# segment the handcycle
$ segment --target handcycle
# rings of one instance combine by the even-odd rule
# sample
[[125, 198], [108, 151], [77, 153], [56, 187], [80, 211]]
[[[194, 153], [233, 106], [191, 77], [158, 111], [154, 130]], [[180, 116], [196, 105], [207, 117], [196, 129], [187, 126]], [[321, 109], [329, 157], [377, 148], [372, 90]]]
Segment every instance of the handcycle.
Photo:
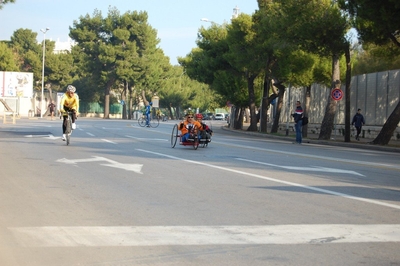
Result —
[[[159, 126], [159, 119], [152, 119], [150, 115], [149, 125], [150, 127], [155, 128]], [[138, 120], [138, 124], [142, 127], [145, 127], [146, 126], [146, 122], [147, 118], [146, 115], [142, 115]]]
[[66, 139], [66, 145], [69, 145], [70, 143], [70, 137], [72, 133], [72, 118], [73, 112], [71, 111], [67, 111], [67, 119], [64, 121], [66, 129], [65, 131]]
[[199, 146], [206, 147], [211, 140], [206, 138], [201, 138], [201, 134], [197, 134], [199, 133], [197, 128], [195, 127], [189, 129], [189, 137], [186, 141], [182, 141], [182, 135], [179, 133], [178, 128], [178, 124], [175, 124], [172, 130], [171, 139], [171, 146], [173, 149], [176, 145], [178, 139], [179, 137], [179, 144], [185, 146], [192, 146], [196, 151]]

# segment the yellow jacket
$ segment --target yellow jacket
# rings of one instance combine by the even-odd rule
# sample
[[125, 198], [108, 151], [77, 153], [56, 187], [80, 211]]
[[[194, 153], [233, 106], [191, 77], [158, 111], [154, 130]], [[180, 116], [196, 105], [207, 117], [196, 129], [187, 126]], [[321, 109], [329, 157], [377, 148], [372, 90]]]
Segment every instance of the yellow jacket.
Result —
[[65, 111], [64, 108], [65, 106], [67, 108], [76, 110], [78, 113], [79, 109], [79, 98], [77, 94], [75, 94], [71, 97], [68, 93], [65, 93], [62, 98], [61, 103], [61, 110], [59, 110], [63, 112]]

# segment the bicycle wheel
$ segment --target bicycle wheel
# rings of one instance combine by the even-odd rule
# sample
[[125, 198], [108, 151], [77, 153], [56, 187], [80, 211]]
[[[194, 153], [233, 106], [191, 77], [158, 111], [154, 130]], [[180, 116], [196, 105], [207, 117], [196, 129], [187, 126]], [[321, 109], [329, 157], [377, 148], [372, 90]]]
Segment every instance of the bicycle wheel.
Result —
[[72, 132], [72, 123], [70, 118], [69, 116], [66, 122], [66, 132], [65, 130], [66, 138], [66, 145], [69, 145], [70, 143], [70, 136]]
[[141, 127], [145, 127], [146, 123], [146, 120], [142, 117], [141, 117], [138, 119], [138, 123]]
[[159, 126], [159, 119], [150, 119], [150, 124], [149, 122], [150, 126], [150, 127], [155, 128]]
[[178, 126], [179, 125], [175, 124], [172, 130], [171, 139], [171, 147], [174, 148], [176, 144], [178, 136]]

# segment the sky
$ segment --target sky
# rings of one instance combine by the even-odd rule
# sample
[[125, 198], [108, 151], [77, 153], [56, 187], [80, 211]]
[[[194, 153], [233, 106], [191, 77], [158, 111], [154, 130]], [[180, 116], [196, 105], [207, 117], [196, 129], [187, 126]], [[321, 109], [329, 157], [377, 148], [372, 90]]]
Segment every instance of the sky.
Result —
[[148, 15], [148, 23], [157, 30], [160, 41], [159, 46], [170, 59], [171, 64], [177, 65], [177, 56], [185, 57], [196, 45], [197, 33], [201, 26], [207, 27], [211, 26], [210, 22], [200, 21], [204, 18], [219, 24], [230, 21], [234, 8], [238, 7], [240, 13], [252, 14], [258, 9], [257, 0], [204, 0], [200, 1], [188, 0], [117, 0], [110, 1], [100, 0], [16, 0], [15, 4], [6, 4], [0, 12], [0, 40], [9, 40], [15, 31], [22, 28], [38, 33], [38, 42], [42, 42], [43, 34], [40, 29], [49, 28], [45, 36], [49, 40], [66, 42], [69, 38], [69, 27], [73, 25], [73, 21], [88, 14], [92, 16], [95, 9], [102, 11], [103, 18], [107, 16], [109, 6], [117, 8], [122, 14], [128, 11], [146, 11]]

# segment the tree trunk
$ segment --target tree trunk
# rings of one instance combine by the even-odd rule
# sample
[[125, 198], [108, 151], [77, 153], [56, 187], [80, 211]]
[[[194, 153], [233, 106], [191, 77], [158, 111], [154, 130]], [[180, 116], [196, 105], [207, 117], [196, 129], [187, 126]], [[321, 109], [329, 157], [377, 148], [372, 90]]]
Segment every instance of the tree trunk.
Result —
[[127, 119], [127, 105], [126, 103], [128, 87], [128, 83], [125, 79], [124, 83], [124, 87], [121, 97], [122, 102], [123, 100], [122, 111], [122, 119]]
[[[305, 105], [304, 112], [304, 116], [309, 117], [309, 113], [311, 98], [311, 85], [310, 85], [306, 87], [306, 93], [305, 102], [304, 107]], [[302, 127], [302, 135], [303, 137], [307, 137], [308, 135], [308, 124]]]
[[103, 119], [109, 119], [110, 105], [110, 89], [108, 86], [105, 88], [105, 92], [104, 109], [104, 115]]
[[250, 131], [257, 131], [257, 120], [255, 110], [255, 101], [254, 84], [254, 80], [256, 76], [257, 75], [251, 75], [247, 78], [249, 98], [250, 119], [250, 125], [247, 130]]
[[132, 119], [133, 111], [133, 92], [132, 87], [128, 85], [129, 101], [129, 105], [128, 103], [129, 108], [127, 109], [129, 109], [128, 114], [128, 119], [130, 120]]
[[263, 93], [262, 104], [260, 112], [261, 112], [260, 117], [260, 131], [266, 133], [267, 131], [267, 122], [269, 105], [270, 103], [269, 98], [269, 94], [271, 82], [267, 75], [265, 75], [263, 87]]
[[[322, 140], [329, 140], [334, 127], [334, 122], [337, 106], [337, 101], [333, 100], [331, 96], [331, 93], [329, 93], [327, 106], [326, 107], [325, 113], [321, 126], [321, 130], [319, 135], [319, 139]], [[334, 54], [332, 58], [332, 89], [334, 89], [336, 83], [337, 85], [340, 81], [339, 56], [338, 54]]]
[[345, 100], [345, 142], [350, 142], [350, 134], [351, 128], [350, 130], [351, 119], [350, 108], [351, 104], [350, 100], [351, 86], [351, 59], [350, 50], [350, 46], [348, 43], [348, 45], [345, 52], [346, 64], [346, 69]]
[[370, 143], [372, 144], [383, 145], [387, 145], [389, 142], [397, 126], [400, 121], [400, 100], [397, 105], [383, 126], [380, 132], [376, 138]]
[[144, 89], [143, 91], [142, 89], [142, 96], [145, 106], [149, 105], [149, 103], [146, 98], [145, 93]]
[[271, 133], [277, 133], [279, 128], [279, 124], [280, 116], [282, 110], [283, 104], [283, 100], [285, 92], [285, 86], [280, 83], [274, 83], [273, 85], [277, 87], [278, 89], [278, 100], [276, 109], [276, 113], [275, 115], [273, 124], [271, 129]]
[[168, 108], [169, 110], [170, 115], [170, 119], [172, 120], [176, 119], [174, 117], [173, 106], [172, 108], [172, 103], [170, 103]]
[[234, 123], [233, 128], [239, 130], [243, 128], [243, 119], [245, 111], [245, 108], [239, 108], [235, 107], [234, 110]]

